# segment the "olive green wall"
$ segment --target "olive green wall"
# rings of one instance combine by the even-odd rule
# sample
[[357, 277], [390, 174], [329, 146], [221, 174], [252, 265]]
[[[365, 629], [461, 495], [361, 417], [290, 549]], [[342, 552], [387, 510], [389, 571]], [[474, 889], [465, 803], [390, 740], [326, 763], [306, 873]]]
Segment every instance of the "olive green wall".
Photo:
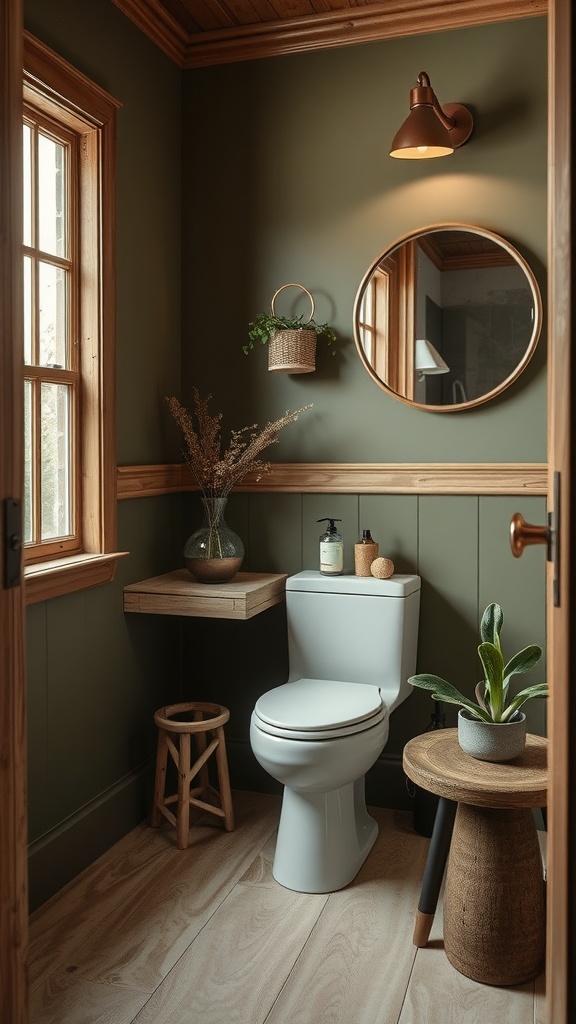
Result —
[[[230, 427], [263, 421], [311, 401], [315, 406], [285, 431], [271, 455], [284, 461], [543, 461], [545, 457], [545, 343], [520, 381], [502, 398], [475, 412], [441, 416], [414, 411], [385, 396], [364, 372], [353, 346], [351, 316], [356, 288], [372, 259], [399, 235], [419, 225], [451, 219], [484, 225], [510, 238], [530, 261], [543, 287], [546, 244], [546, 27], [542, 19], [181, 73], [107, 0], [25, 0], [26, 27], [121, 100], [118, 118], [118, 462], [124, 464], [176, 462], [180, 441], [165, 412], [164, 394], [189, 394], [193, 385], [210, 392]], [[119, 548], [131, 553], [119, 563], [115, 583], [36, 605], [28, 609], [31, 901], [36, 906], [146, 814], [149, 797], [149, 768], [154, 748], [153, 708], [182, 694], [224, 702], [233, 711], [228, 733], [233, 786], [269, 787], [250, 753], [247, 729], [253, 701], [263, 689], [286, 678], [285, 612], [279, 607], [245, 623], [123, 615], [122, 586], [179, 564], [182, 542], [198, 521], [197, 499], [178, 495], [119, 502]], [[538, 550], [516, 563], [508, 553], [507, 522], [519, 507], [530, 521], [544, 521], [544, 500], [509, 497], [234, 495], [228, 519], [247, 542], [246, 569], [290, 572], [316, 564], [319, 516], [342, 516], [349, 569], [357, 531], [367, 525], [401, 571], [419, 571], [423, 580], [419, 665], [470, 687], [477, 671], [474, 654], [478, 615], [490, 599], [504, 604], [506, 648], [544, 641], [544, 565]], [[321, 351], [317, 373], [298, 378], [267, 374], [265, 350], [243, 355], [246, 325], [280, 284], [299, 280], [315, 293], [318, 317], [333, 322], [342, 341], [336, 359]], [[449, 160], [413, 165], [388, 159], [387, 144], [407, 111], [408, 91], [420, 69], [427, 70], [441, 99], [467, 102], [477, 113], [473, 140]], [[408, 803], [399, 761], [404, 739], [426, 727], [432, 707], [425, 695], [415, 694], [393, 715], [389, 747], [369, 778], [369, 799], [394, 806]], [[531, 728], [543, 729], [543, 707], [531, 709]]]
[[[403, 462], [545, 461], [546, 455], [545, 338], [523, 377], [500, 398], [477, 410], [447, 415], [417, 411], [385, 395], [365, 371], [356, 352], [352, 330], [353, 303], [362, 278], [378, 254], [406, 232], [434, 223], [453, 220], [486, 227], [508, 238], [529, 261], [545, 291], [547, 114], [546, 19], [538, 18], [305, 54], [190, 71], [184, 78], [183, 384], [187, 395], [193, 382], [214, 394], [215, 405], [230, 415], [232, 425], [275, 418], [285, 410], [313, 402], [315, 407], [284, 433], [272, 454], [278, 461]], [[315, 295], [318, 321], [330, 321], [340, 336], [339, 354], [333, 358], [321, 344], [317, 373], [297, 376], [268, 373], [265, 347], [244, 355], [247, 325], [258, 311], [267, 309], [278, 286], [296, 280]], [[409, 93], [421, 68], [427, 70], [440, 100], [464, 102], [475, 112], [475, 129], [471, 140], [449, 158], [421, 161], [394, 160], [387, 156], [392, 137], [408, 113]], [[289, 309], [295, 293], [286, 292], [280, 311]]]
[[[375, 257], [405, 233], [436, 222], [457, 221], [489, 228], [510, 240], [529, 261], [545, 294], [547, 88], [545, 19], [540, 18], [368, 44], [342, 49], [190, 71], [184, 76], [183, 393], [189, 400], [193, 384], [213, 395], [213, 407], [230, 427], [271, 419], [310, 402], [314, 406], [284, 431], [270, 456], [278, 461], [339, 462], [543, 462], [546, 458], [546, 345], [544, 336], [528, 369], [502, 397], [472, 411], [444, 415], [416, 410], [382, 393], [363, 368], [353, 341], [352, 315], [356, 290]], [[353, 545], [366, 526], [401, 571], [418, 572], [423, 578], [418, 668], [446, 676], [471, 695], [480, 671], [476, 650], [479, 618], [490, 600], [504, 605], [504, 649], [511, 654], [528, 642], [545, 643], [545, 565], [542, 551], [531, 551], [517, 562], [508, 549], [508, 523], [518, 509], [532, 522], [545, 522], [545, 500], [519, 497], [400, 495], [233, 495], [227, 520], [247, 542], [246, 569], [291, 572], [318, 565], [318, 517], [339, 516], [346, 545], [346, 569], [352, 571]], [[285, 640], [275, 612], [243, 625], [185, 623], [190, 668], [233, 710], [228, 735], [236, 783], [264, 788], [271, 783], [255, 765], [248, 743], [249, 716], [258, 693], [286, 678]], [[336, 358], [320, 345], [316, 373], [298, 376], [268, 373], [266, 348], [243, 354], [248, 323], [283, 283], [302, 282], [315, 296], [317, 320], [332, 322], [341, 340]], [[469, 143], [445, 160], [399, 161], [388, 158], [389, 142], [408, 113], [409, 91], [424, 68], [442, 102], [465, 102], [475, 113], [475, 131]], [[367, 780], [370, 799], [391, 806], [407, 800], [399, 759], [406, 739], [428, 726], [433, 704], [419, 691], [393, 714], [388, 746]], [[545, 703], [527, 705], [530, 729], [545, 731]], [[544, 666], [533, 671], [533, 681], [543, 680]], [[190, 500], [189, 523], [199, 518]]]

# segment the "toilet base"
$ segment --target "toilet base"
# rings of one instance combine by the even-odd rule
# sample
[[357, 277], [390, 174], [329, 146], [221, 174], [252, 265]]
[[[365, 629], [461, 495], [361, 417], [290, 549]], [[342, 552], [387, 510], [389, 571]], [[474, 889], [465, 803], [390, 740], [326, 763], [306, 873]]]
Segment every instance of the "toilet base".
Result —
[[282, 807], [272, 876], [285, 888], [307, 893], [321, 893], [337, 891], [351, 882], [364, 862], [377, 837], [378, 825], [366, 810], [364, 782], [364, 777], [330, 792], [302, 792], [284, 788]]

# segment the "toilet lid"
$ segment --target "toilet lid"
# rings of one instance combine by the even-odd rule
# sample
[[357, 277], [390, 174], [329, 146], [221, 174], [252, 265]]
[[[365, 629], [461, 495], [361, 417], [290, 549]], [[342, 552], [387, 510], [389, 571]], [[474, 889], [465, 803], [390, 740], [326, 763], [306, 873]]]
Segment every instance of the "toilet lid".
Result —
[[256, 703], [254, 712], [259, 728], [276, 735], [288, 735], [304, 739], [329, 738], [333, 735], [345, 735], [369, 728], [385, 717], [386, 709], [378, 687], [332, 680], [300, 679], [272, 689], [260, 697]]

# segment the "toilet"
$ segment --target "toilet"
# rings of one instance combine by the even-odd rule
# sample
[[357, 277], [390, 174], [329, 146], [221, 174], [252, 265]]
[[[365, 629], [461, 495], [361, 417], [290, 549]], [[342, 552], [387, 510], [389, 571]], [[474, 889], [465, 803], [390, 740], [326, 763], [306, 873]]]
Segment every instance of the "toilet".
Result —
[[345, 886], [355, 877], [376, 839], [378, 828], [365, 807], [364, 777], [386, 745], [391, 711], [413, 690], [406, 680], [415, 672], [420, 596], [420, 577], [413, 575], [396, 575], [386, 580], [348, 575], [330, 577], [308, 569], [286, 579], [289, 668], [289, 681], [263, 694], [257, 701], [251, 717], [250, 740], [253, 753], [262, 767], [284, 787], [273, 868], [274, 878], [286, 888], [309, 893], [333, 892]]

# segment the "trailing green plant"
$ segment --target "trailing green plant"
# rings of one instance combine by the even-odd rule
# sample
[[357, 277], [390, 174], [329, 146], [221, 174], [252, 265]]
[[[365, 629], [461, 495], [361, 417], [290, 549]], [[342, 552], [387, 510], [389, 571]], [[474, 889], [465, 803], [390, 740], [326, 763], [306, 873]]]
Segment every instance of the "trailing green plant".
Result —
[[266, 345], [278, 330], [313, 330], [318, 336], [322, 336], [326, 341], [331, 352], [335, 353], [336, 334], [328, 324], [318, 324], [312, 317], [305, 322], [303, 314], [298, 317], [290, 318], [279, 316], [274, 313], [268, 313], [260, 312], [249, 325], [248, 336], [248, 343], [243, 346], [243, 350], [246, 354], [258, 344]]
[[508, 694], [510, 681], [513, 675], [527, 672], [537, 664], [543, 652], [538, 645], [530, 645], [519, 652], [505, 665], [501, 646], [500, 635], [503, 623], [503, 612], [498, 604], [492, 603], [484, 611], [480, 625], [481, 642], [477, 650], [483, 666], [485, 677], [475, 688], [476, 703], [468, 699], [447, 681], [433, 674], [419, 674], [408, 678], [412, 685], [430, 691], [433, 699], [459, 705], [476, 718], [489, 723], [507, 723], [526, 701], [532, 698], [544, 698], [548, 696], [548, 687], [546, 683], [532, 685], [522, 690], [509, 699]]

